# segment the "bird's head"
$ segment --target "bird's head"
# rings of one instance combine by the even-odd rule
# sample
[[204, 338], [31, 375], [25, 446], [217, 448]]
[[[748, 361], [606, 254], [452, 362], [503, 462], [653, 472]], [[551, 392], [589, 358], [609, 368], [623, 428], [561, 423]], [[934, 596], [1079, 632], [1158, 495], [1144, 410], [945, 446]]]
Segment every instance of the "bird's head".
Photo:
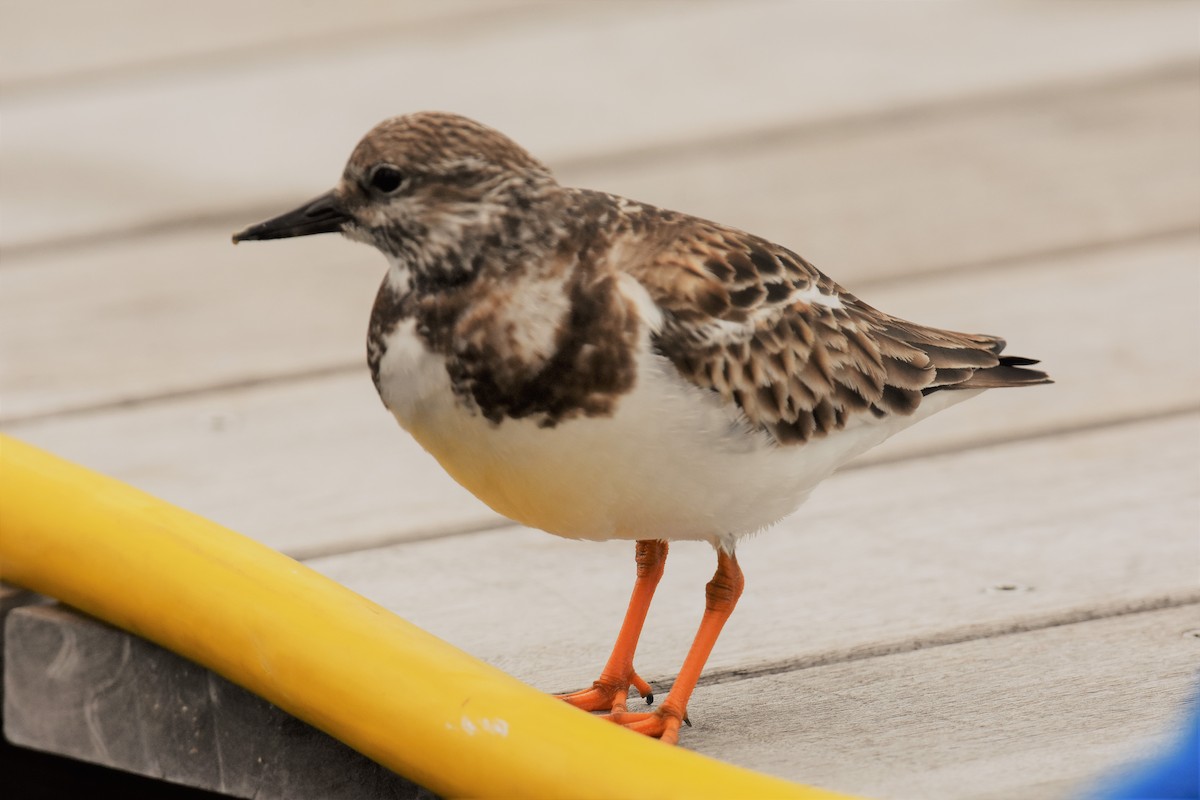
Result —
[[285, 238], [335, 232], [372, 245], [414, 271], [435, 270], [469, 271], [482, 248], [515, 244], [507, 240], [535, 235], [518, 224], [530, 209], [552, 197], [558, 186], [547, 168], [510, 139], [492, 129], [456, 114], [424, 112], [388, 119], [369, 132], [356, 147], [336, 188], [295, 209], [234, 234], [233, 242]]

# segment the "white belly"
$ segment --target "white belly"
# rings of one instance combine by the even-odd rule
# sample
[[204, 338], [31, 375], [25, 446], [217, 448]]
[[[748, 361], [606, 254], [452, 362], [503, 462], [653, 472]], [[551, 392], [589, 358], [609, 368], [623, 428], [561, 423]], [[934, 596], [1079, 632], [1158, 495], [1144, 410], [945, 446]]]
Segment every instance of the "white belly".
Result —
[[775, 446], [765, 434], [747, 432], [733, 412], [719, 405], [715, 395], [687, 384], [664, 358], [643, 352], [634, 391], [621, 398], [614, 416], [570, 419], [552, 428], [540, 428], [533, 419], [506, 420], [496, 425], [462, 407], [454, 398], [442, 359], [429, 354], [413, 333], [411, 321], [394, 330], [379, 369], [382, 398], [399, 422], [458, 482], [498, 512], [514, 520], [564, 537], [590, 539], [694, 539], [731, 547], [738, 537], [772, 524], [794, 511], [820, 481], [843, 463], [931, 413], [978, 392], [940, 392], [930, 396], [912, 417], [872, 420], [800, 446]]

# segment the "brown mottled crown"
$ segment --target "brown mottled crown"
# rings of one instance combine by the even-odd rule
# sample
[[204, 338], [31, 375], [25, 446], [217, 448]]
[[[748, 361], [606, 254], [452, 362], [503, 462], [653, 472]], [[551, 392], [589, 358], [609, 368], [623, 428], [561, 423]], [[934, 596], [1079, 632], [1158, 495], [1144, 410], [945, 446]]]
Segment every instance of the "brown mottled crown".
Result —
[[548, 168], [510, 139], [497, 131], [467, 118], [447, 112], [418, 112], [388, 119], [371, 130], [356, 147], [347, 166], [347, 173], [363, 173], [375, 164], [386, 162], [405, 172], [436, 173], [469, 167], [477, 169], [489, 165], [516, 171], [534, 171], [549, 174]]

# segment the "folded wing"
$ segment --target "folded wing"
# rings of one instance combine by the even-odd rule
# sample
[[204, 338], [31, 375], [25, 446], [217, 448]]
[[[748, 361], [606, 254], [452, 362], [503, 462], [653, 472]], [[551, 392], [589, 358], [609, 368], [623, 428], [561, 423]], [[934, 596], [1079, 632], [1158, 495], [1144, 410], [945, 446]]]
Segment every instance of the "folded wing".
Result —
[[649, 258], [627, 268], [664, 312], [664, 322], [653, 343], [687, 380], [737, 405], [751, 423], [764, 428], [781, 444], [801, 443], [845, 427], [859, 419], [912, 414], [930, 392], [1029, 385], [1050, 382], [1045, 373], [1027, 368], [1034, 360], [1000, 355], [1006, 343], [998, 337], [941, 330], [904, 321], [873, 308], [846, 291], [798, 255], [751, 234], [695, 220]]

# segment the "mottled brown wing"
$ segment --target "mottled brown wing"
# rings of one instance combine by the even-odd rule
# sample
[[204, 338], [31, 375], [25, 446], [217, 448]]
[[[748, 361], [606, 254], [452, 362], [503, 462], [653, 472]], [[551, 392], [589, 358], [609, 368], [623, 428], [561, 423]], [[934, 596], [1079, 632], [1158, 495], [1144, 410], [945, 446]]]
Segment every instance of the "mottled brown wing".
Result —
[[900, 320], [861, 302], [795, 253], [750, 234], [697, 220], [676, 229], [677, 236], [652, 257], [628, 269], [664, 311], [665, 323], [654, 344], [688, 380], [735, 403], [751, 422], [768, 430], [779, 443], [800, 443], [842, 428], [858, 415], [911, 415], [929, 392], [944, 388], [970, 388], [1045, 382], [1045, 374], [1019, 367], [1033, 361], [999, 357], [1005, 343], [999, 338], [933, 329]]

